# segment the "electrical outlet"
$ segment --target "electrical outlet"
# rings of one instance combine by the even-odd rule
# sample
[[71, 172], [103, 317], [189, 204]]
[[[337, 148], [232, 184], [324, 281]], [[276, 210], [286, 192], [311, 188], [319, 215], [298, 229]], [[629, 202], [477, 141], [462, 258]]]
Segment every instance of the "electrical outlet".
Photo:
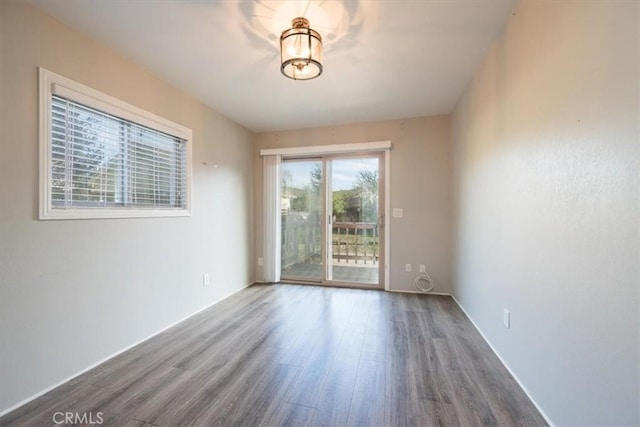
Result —
[[421, 264], [420, 263], [419, 268], [420, 273], [425, 273], [426, 271], [426, 266], [425, 264]]
[[412, 270], [412, 265], [410, 264], [405, 264], [405, 272], [411, 272]]
[[503, 319], [504, 327], [509, 329], [510, 327], [510, 311], [506, 309], [504, 309], [503, 315]]
[[263, 259], [262, 257], [258, 257], [257, 262], [258, 266], [263, 266]]
[[203, 278], [203, 286], [208, 286], [210, 283], [210, 275], [208, 273], [204, 273]]

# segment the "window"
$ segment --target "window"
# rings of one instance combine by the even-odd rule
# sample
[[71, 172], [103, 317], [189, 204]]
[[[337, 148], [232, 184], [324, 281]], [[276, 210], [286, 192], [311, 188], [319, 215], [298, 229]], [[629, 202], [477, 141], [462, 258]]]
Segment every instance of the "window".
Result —
[[173, 216], [189, 216], [191, 130], [159, 117], [43, 69], [40, 69], [40, 112], [41, 200], [40, 219], [136, 217]]

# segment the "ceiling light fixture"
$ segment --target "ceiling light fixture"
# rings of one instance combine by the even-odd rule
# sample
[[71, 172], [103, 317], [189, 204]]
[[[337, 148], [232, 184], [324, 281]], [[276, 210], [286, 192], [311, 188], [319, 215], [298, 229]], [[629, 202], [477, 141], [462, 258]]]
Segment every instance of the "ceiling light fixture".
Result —
[[309, 21], [301, 16], [292, 20], [292, 28], [283, 31], [280, 38], [281, 58], [281, 72], [285, 76], [295, 80], [307, 80], [315, 78], [322, 74], [323, 70], [322, 61], [322, 38], [319, 33], [309, 27]]

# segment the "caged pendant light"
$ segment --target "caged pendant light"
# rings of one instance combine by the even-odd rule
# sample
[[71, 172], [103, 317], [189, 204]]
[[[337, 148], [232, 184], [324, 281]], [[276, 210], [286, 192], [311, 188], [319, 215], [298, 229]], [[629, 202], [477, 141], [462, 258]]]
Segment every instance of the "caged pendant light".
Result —
[[314, 79], [323, 73], [322, 59], [322, 38], [319, 33], [309, 27], [309, 21], [301, 16], [292, 20], [292, 28], [283, 31], [280, 38], [281, 58], [281, 71], [283, 75], [295, 80], [307, 80]]

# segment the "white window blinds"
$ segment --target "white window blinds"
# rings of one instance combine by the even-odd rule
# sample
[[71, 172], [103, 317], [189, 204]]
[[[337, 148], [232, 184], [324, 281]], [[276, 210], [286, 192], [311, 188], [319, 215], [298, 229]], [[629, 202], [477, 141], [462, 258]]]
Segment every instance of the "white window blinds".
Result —
[[281, 275], [281, 247], [282, 243], [281, 236], [281, 196], [280, 171], [282, 159], [280, 155], [263, 156], [263, 179], [264, 185], [263, 189], [264, 203], [263, 211], [264, 219], [264, 239], [263, 237], [264, 275], [263, 280], [272, 283], [276, 283], [280, 281]]
[[50, 140], [50, 193], [52, 209], [93, 208], [184, 209], [187, 204], [187, 155], [186, 140], [150, 128], [65, 98], [51, 94]]
[[39, 125], [40, 201], [39, 218], [44, 220], [55, 219], [125, 218], [144, 217], [178, 217], [191, 215], [191, 166], [192, 130], [181, 125], [40, 67], [39, 72]]

